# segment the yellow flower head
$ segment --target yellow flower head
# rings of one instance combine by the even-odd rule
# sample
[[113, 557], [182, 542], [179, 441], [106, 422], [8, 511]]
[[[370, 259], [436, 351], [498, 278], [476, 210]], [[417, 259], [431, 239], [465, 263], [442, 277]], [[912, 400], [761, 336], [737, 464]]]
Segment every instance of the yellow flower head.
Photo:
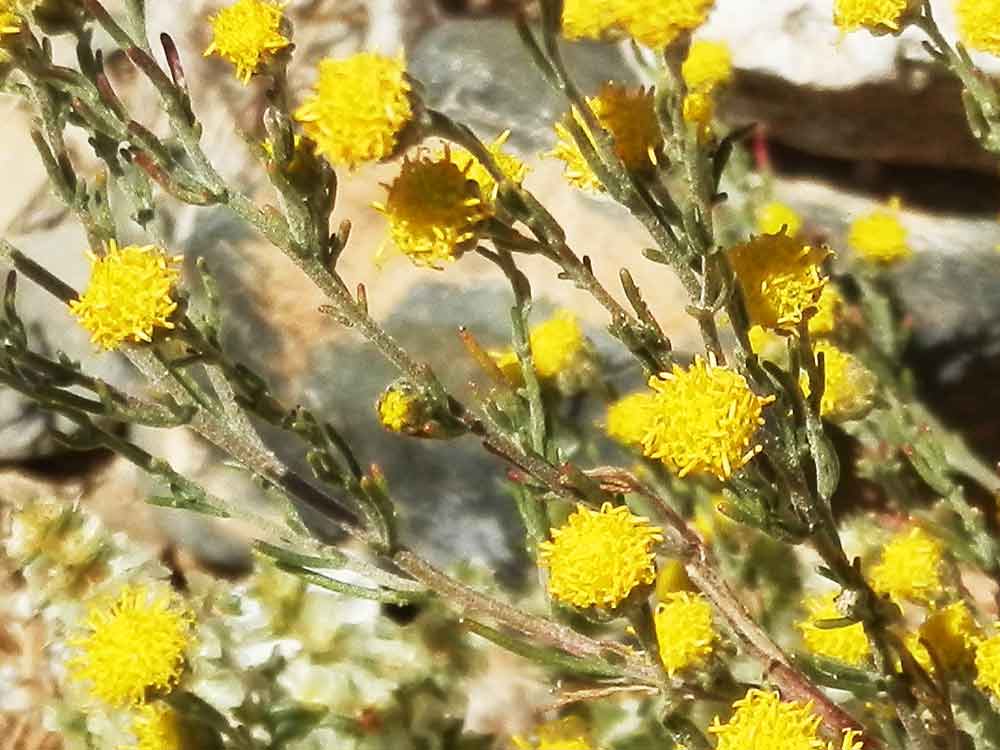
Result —
[[489, 211], [475, 189], [470, 192], [469, 177], [449, 158], [435, 159], [419, 156], [414, 159], [404, 159], [399, 175], [388, 188], [386, 203], [375, 204], [375, 208], [385, 215], [389, 221], [391, 237], [397, 247], [418, 266], [441, 268], [442, 262], [455, 260], [475, 242], [478, 233], [477, 225], [489, 216]]
[[656, 596], [660, 602], [667, 602], [671, 595], [680, 592], [696, 593], [698, 591], [691, 582], [682, 563], [674, 558], [664, 562], [659, 568], [656, 579], [655, 588]]
[[709, 363], [699, 357], [686, 371], [675, 364], [672, 372], [650, 378], [649, 384], [656, 394], [655, 413], [642, 443], [646, 457], [661, 459], [667, 467], [682, 477], [690, 473], [706, 473], [725, 480], [752, 459], [761, 448], [753, 442], [755, 435], [764, 421], [762, 415], [763, 407], [775, 399], [756, 396], [740, 373]]
[[654, 545], [663, 539], [661, 531], [649, 523], [647, 519], [633, 514], [627, 507], [605, 503], [598, 512], [579, 505], [562, 526], [552, 531], [552, 540], [539, 544], [539, 564], [549, 569], [548, 590], [554, 598], [580, 608], [593, 607], [614, 608], [637, 586], [652, 583], [655, 577]]
[[617, 22], [624, 32], [642, 44], [658, 51], [670, 44], [681, 34], [694, 30], [703, 24], [714, 5], [714, 0], [619, 0], [617, 15]]
[[414, 426], [414, 417], [418, 407], [415, 397], [399, 388], [391, 388], [382, 395], [377, 405], [378, 418], [383, 427], [394, 432], [402, 432], [406, 431]]
[[593, 750], [589, 731], [583, 720], [576, 716], [569, 716], [561, 719], [545, 723], [537, 728], [535, 741], [531, 742], [521, 737], [513, 737], [514, 743], [519, 750]]
[[1000, 633], [987, 638], [979, 640], [976, 644], [975, 663], [977, 674], [976, 685], [991, 693], [996, 699], [1000, 699]]
[[861, 623], [854, 623], [846, 626], [834, 628], [826, 628], [816, 625], [821, 621], [838, 619], [844, 617], [837, 608], [836, 601], [839, 592], [832, 591], [808, 597], [802, 603], [808, 615], [807, 619], [796, 623], [796, 627], [800, 630], [804, 642], [809, 651], [819, 655], [840, 661], [853, 666], [862, 666], [867, 662], [871, 652], [869, 643]]
[[184, 653], [192, 638], [193, 615], [172, 592], [152, 589], [144, 585], [128, 585], [113, 602], [99, 601], [90, 606], [86, 618], [86, 633], [73, 638], [69, 644], [79, 651], [67, 665], [74, 680], [90, 683], [90, 694], [109, 705], [118, 707], [133, 706], [143, 702], [149, 690], [170, 690], [179, 678], [184, 664]]
[[995, 55], [1000, 55], [1000, 2], [996, 0], [958, 0], [955, 10], [958, 22], [959, 37], [967, 47]]
[[654, 394], [647, 392], [637, 392], [624, 397], [613, 404], [609, 407], [606, 420], [606, 432], [610, 437], [626, 446], [641, 449], [644, 440], [650, 425], [655, 420], [656, 410], [656, 399]]
[[599, 39], [609, 34], [614, 28], [617, 17], [616, 12], [617, 0], [565, 0], [563, 8], [562, 21], [562, 31], [567, 38], [576, 39]]
[[[820, 408], [821, 416], [837, 423], [859, 419], [868, 413], [872, 408], [877, 385], [875, 375], [856, 358], [829, 342], [818, 342], [814, 348], [817, 354], [823, 353], [825, 385]], [[800, 387], [807, 398], [810, 394], [810, 385], [808, 376], [803, 370], [800, 374]]]
[[15, 0], [0, 0], [0, 41], [5, 36], [19, 33], [23, 22], [21, 16], [16, 7]]
[[802, 225], [802, 219], [796, 211], [784, 203], [773, 201], [761, 207], [757, 213], [757, 230], [762, 234], [772, 235], [781, 233], [784, 228], [786, 236], [795, 237], [800, 233]]
[[685, 95], [682, 106], [682, 115], [685, 122], [698, 126], [699, 130], [699, 136], [703, 138], [708, 135], [714, 113], [714, 101], [711, 94], [706, 92], [695, 92]]
[[[561, 374], [571, 370], [586, 357], [588, 345], [578, 319], [572, 312], [565, 310], [558, 310], [551, 318], [533, 327], [529, 333], [529, 342], [535, 371], [539, 378], [546, 380], [554, 379]], [[491, 353], [498, 366], [512, 382], [518, 383], [522, 380], [519, 361], [513, 349]]]
[[886, 29], [894, 32], [899, 30], [904, 15], [912, 5], [912, 0], [836, 0], [834, 11], [834, 22], [843, 32], [851, 32], [863, 28], [875, 31]]
[[[655, 112], [652, 91], [641, 88], [633, 89], [610, 83], [604, 86], [598, 96], [587, 99], [601, 125], [613, 138], [615, 151], [628, 169], [639, 172], [650, 169], [656, 162], [656, 152], [663, 143]], [[566, 162], [566, 178], [573, 185], [582, 189], [598, 192], [604, 189], [598, 178], [591, 169], [569, 131], [563, 123], [556, 123], [557, 143], [550, 155]], [[577, 122], [583, 127], [582, 118], [574, 112]]]
[[[716, 750], [837, 750], [833, 742], [824, 742], [820, 736], [821, 718], [812, 710], [812, 704], [795, 701], [782, 701], [778, 693], [754, 688], [748, 691], [744, 697], [733, 704], [735, 710], [729, 720], [723, 724], [717, 716], [708, 731], [717, 737]], [[845, 730], [839, 750], [860, 750], [864, 747], [858, 730]]]
[[935, 672], [935, 663], [924, 644], [928, 643], [933, 651], [935, 658], [946, 672], [952, 672], [972, 663], [975, 655], [975, 643], [979, 635], [979, 628], [969, 609], [964, 602], [959, 601], [932, 612], [916, 632], [908, 635], [905, 642], [907, 647], [920, 665], [929, 673]]
[[184, 743], [177, 714], [163, 702], [141, 705], [132, 721], [131, 731], [137, 743], [128, 750], [183, 750]]
[[809, 320], [809, 332], [815, 337], [820, 337], [828, 335], [834, 331], [837, 321], [840, 317], [844, 302], [842, 297], [833, 284], [827, 283], [824, 287], [817, 303], [817, 311]]
[[712, 619], [712, 606], [702, 594], [683, 592], [670, 593], [658, 606], [654, 615], [656, 633], [662, 662], [669, 676], [688, 668], [701, 666], [712, 652], [717, 636]]
[[171, 329], [175, 326], [169, 319], [178, 305], [171, 296], [180, 275], [177, 265], [181, 258], [168, 256], [160, 249], [153, 246], [127, 246], [120, 249], [113, 240], [108, 243], [103, 257], [88, 253], [91, 263], [91, 275], [87, 288], [80, 298], [69, 303], [70, 310], [80, 323], [90, 334], [92, 342], [107, 350], [117, 349], [126, 342], [150, 342], [156, 328]]
[[[471, 180], [478, 185], [482, 199], [490, 204], [494, 203], [498, 194], [499, 186], [484, 166], [470, 153], [465, 149], [451, 146], [434, 152], [434, 158], [448, 158]], [[519, 186], [529, 172], [527, 166], [518, 158], [502, 150], [503, 146], [510, 134], [509, 130], [503, 132], [487, 147], [507, 179]]]
[[254, 73], [258, 71], [262, 63], [274, 53], [288, 46], [291, 41], [281, 33], [283, 14], [280, 6], [271, 0], [237, 0], [235, 3], [219, 11], [210, 21], [213, 32], [213, 40], [205, 52], [205, 56], [216, 54], [234, 65], [237, 77], [246, 85]]
[[889, 264], [909, 258], [913, 254], [907, 243], [907, 232], [898, 219], [900, 200], [893, 198], [885, 209], [878, 209], [855, 220], [850, 226], [848, 241], [851, 247], [865, 260], [876, 263]]
[[689, 92], [709, 92], [718, 86], [729, 82], [733, 75], [731, 51], [726, 43], [701, 40], [697, 40], [692, 43], [687, 57], [682, 66], [682, 76]]
[[332, 165], [353, 168], [362, 163], [383, 160], [393, 155], [398, 145], [398, 135], [414, 116], [410, 97], [411, 86], [406, 77], [404, 59], [369, 53], [359, 53], [342, 60], [324, 59], [319, 64], [319, 77], [312, 94], [294, 113], [295, 119], [303, 124], [304, 134], [317, 144], [316, 153], [327, 158]]
[[821, 266], [830, 253], [824, 248], [815, 248], [785, 234], [755, 236], [750, 242], [732, 248], [727, 254], [742, 288], [751, 322], [775, 330], [793, 330], [809, 311], [815, 309], [827, 279]]
[[942, 590], [940, 571], [943, 555], [941, 544], [919, 526], [913, 526], [908, 531], [897, 534], [884, 548], [880, 562], [871, 569], [869, 577], [876, 592], [890, 596], [893, 600], [910, 599], [921, 602], [931, 602]]

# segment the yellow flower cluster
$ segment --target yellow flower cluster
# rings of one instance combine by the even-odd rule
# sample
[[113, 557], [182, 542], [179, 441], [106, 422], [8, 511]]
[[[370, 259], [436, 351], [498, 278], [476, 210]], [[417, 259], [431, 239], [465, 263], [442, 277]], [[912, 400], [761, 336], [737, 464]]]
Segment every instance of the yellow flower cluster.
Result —
[[773, 201], [766, 204], [759, 209], [756, 218], [756, 224], [758, 232], [771, 235], [780, 233], [784, 230], [785, 234], [790, 237], [796, 237], [802, 229], [802, 219], [796, 211], [786, 204], [777, 201]]
[[[868, 413], [872, 407], [877, 385], [877, 381], [873, 373], [854, 356], [845, 352], [832, 343], [821, 341], [814, 346], [814, 353], [823, 355], [824, 363], [824, 389], [820, 407], [821, 416], [837, 423], [859, 419]], [[808, 376], [803, 370], [800, 374], [800, 385], [804, 395], [808, 397], [811, 391]]]
[[894, 600], [911, 599], [920, 602], [930, 602], [942, 592], [940, 569], [943, 559], [943, 551], [940, 543], [919, 526], [913, 526], [907, 531], [898, 534], [885, 546], [879, 563], [872, 568], [869, 575], [873, 588], [880, 594], [888, 595]]
[[761, 397], [752, 392], [743, 375], [698, 357], [686, 371], [675, 364], [672, 372], [650, 378], [649, 385], [653, 393], [633, 394], [616, 403], [609, 411], [606, 429], [611, 436], [627, 445], [640, 448], [647, 457], [661, 460], [672, 471], [682, 477], [692, 473], [706, 473], [725, 480], [755, 456], [761, 448], [752, 441], [763, 421], [762, 408], [772, 402], [774, 397]]
[[793, 237], [781, 233], [770, 235], [760, 235], [748, 242], [730, 249], [728, 256], [742, 288], [751, 323], [780, 331], [791, 331], [816, 307], [827, 280], [821, 266], [830, 253], [824, 248], [814, 248]]
[[816, 311], [809, 321], [809, 331], [813, 336], [822, 337], [832, 333], [840, 316], [844, 303], [843, 298], [833, 284], [827, 283], [824, 287], [816, 306]]
[[802, 604], [808, 615], [807, 619], [796, 623], [808, 650], [818, 655], [837, 660], [853, 666], [863, 666], [870, 656], [870, 645], [861, 622], [835, 628], [822, 627], [818, 624], [825, 620], [835, 620], [844, 617], [837, 608], [836, 603], [838, 592], [832, 591], [826, 593], [807, 597]]
[[407, 78], [403, 59], [368, 53], [359, 53], [345, 59], [324, 59], [319, 64], [319, 76], [312, 95], [294, 112], [295, 119], [302, 124], [305, 135], [317, 144], [316, 153], [325, 157], [332, 165], [353, 168], [364, 162], [383, 160], [393, 155], [398, 147], [398, 136], [414, 115], [411, 100], [411, 86]]
[[996, 0], [958, 0], [955, 7], [955, 11], [957, 18], [959, 35], [962, 41], [967, 47], [995, 55], [1000, 55], [1000, 3]]
[[[529, 342], [535, 371], [539, 378], [546, 380], [554, 379], [562, 373], [570, 371], [586, 354], [587, 342], [576, 316], [568, 310], [558, 310], [552, 317], [531, 329], [529, 333]], [[522, 379], [519, 360], [512, 348], [492, 353], [497, 365], [511, 382], [520, 383]]]
[[651, 48], [658, 50], [670, 44], [682, 34], [693, 30], [702, 25], [714, 5], [714, 0], [566, 0], [563, 11], [563, 30], [565, 35], [571, 38], [598, 38], [622, 33]]
[[995, 634], [988, 638], [979, 640], [976, 644], [975, 663], [977, 675], [975, 684], [992, 694], [995, 699], [1000, 700], [1000, 634]]
[[898, 218], [901, 203], [898, 198], [892, 198], [885, 209], [878, 209], [856, 219], [849, 228], [848, 243], [865, 260], [881, 264], [890, 264], [905, 260], [911, 256], [912, 252], [907, 243], [907, 233]]
[[[601, 125], [612, 137], [616, 154], [628, 170], [638, 172], [649, 171], [657, 162], [657, 152], [662, 145], [662, 138], [655, 112], [652, 91], [641, 88], [633, 89], [610, 83], [604, 86], [596, 97], [589, 97], [587, 101]], [[565, 124], [556, 122], [557, 144], [549, 155], [566, 162], [565, 177], [575, 187], [595, 192], [603, 191], [604, 187], [590, 166]], [[587, 130], [579, 113], [572, 113], [577, 123]]]
[[702, 594], [680, 591], [667, 594], [656, 609], [654, 617], [655, 630], [662, 663], [671, 678], [678, 671], [703, 665], [708, 656], [712, 653], [717, 634], [713, 625], [711, 604]]
[[168, 256], [160, 249], [153, 246], [127, 246], [120, 249], [112, 239], [108, 244], [102, 257], [88, 252], [91, 263], [91, 275], [87, 288], [80, 298], [69, 303], [70, 311], [90, 334], [92, 342], [107, 350], [117, 349], [127, 342], [136, 343], [151, 341], [156, 328], [171, 329], [175, 326], [169, 318], [178, 306], [171, 295], [180, 275], [177, 265], [181, 258]]
[[626, 446], [636, 449], [641, 449], [646, 437], [649, 425], [655, 421], [657, 412], [657, 402], [655, 394], [647, 392], [636, 392], [623, 397], [609, 407], [606, 419], [606, 431], [609, 436]]
[[182, 736], [179, 717], [169, 706], [162, 702], [158, 702], [141, 706], [132, 722], [131, 730], [136, 739], [136, 745], [128, 750], [184, 750], [185, 745]]
[[190, 643], [193, 618], [191, 613], [172, 592], [150, 588], [145, 585], [130, 585], [125, 587], [114, 601], [98, 601], [91, 605], [86, 616], [86, 634], [70, 639], [70, 645], [78, 651], [68, 663], [70, 674], [78, 681], [89, 683], [90, 693], [108, 705], [118, 707], [137, 706], [145, 701], [150, 690], [169, 690], [179, 679], [184, 662], [184, 653]]
[[[812, 704], [795, 701], [782, 701], [778, 693], [754, 688], [749, 690], [744, 697], [733, 704], [734, 712], [727, 722], [722, 723], [718, 716], [708, 731], [717, 738], [716, 750], [835, 750], [834, 744], [823, 741], [820, 736], [821, 718], [812, 710]], [[846, 730], [839, 750], [863, 750], [860, 733], [854, 730]]]
[[622, 602], [636, 586], [652, 583], [655, 577], [654, 546], [663, 539], [661, 531], [644, 518], [633, 514], [627, 507], [605, 503], [598, 512], [579, 505], [562, 526], [552, 531], [552, 540], [539, 544], [539, 564], [549, 570], [548, 589], [553, 598], [580, 608], [592, 607], [613, 608]]
[[874, 31], [898, 31], [904, 16], [914, 5], [913, 0], [836, 0], [834, 8], [834, 22], [842, 31], [849, 32], [864, 28]]
[[[971, 612], [964, 602], [959, 601], [931, 612], [917, 632], [909, 634], [905, 641], [907, 647], [920, 665], [929, 673], [935, 673], [935, 663], [939, 664], [945, 672], [950, 673], [959, 670], [972, 663], [975, 655], [975, 643], [979, 636], [979, 628]], [[929, 644], [934, 653], [933, 659], [924, 643]]]
[[687, 91], [683, 104], [683, 116], [686, 122], [695, 124], [702, 128], [704, 133], [709, 128], [714, 112], [713, 92], [717, 87], [730, 81], [732, 77], [732, 57], [728, 46], [723, 43], [698, 40], [692, 44], [687, 57], [682, 66], [682, 75]]
[[[466, 149], [455, 147], [446, 147], [434, 153], [435, 158], [448, 158], [466, 175], [467, 179], [475, 182], [484, 201], [491, 206], [496, 202], [499, 186], [487, 169]], [[510, 134], [509, 130], [500, 134], [487, 148], [506, 178], [515, 184], [520, 185], [526, 176], [529, 168], [519, 159], [502, 149]]]
[[583, 720], [576, 716], [570, 716], [543, 724], [536, 729], [536, 737], [534, 742], [518, 736], [513, 737], [514, 745], [520, 750], [593, 750], [589, 731]]
[[15, 0], [0, 0], [0, 41], [4, 35], [11, 35], [19, 33], [22, 24], [22, 20], [15, 4]]
[[205, 56], [216, 54], [234, 65], [237, 76], [245, 85], [271, 55], [289, 45], [291, 41], [281, 33], [283, 14], [280, 6], [271, 0], [238, 0], [234, 4], [221, 10], [210, 20], [213, 34], [212, 42], [205, 51]]
[[416, 403], [413, 396], [397, 388], [390, 388], [380, 399], [377, 405], [377, 411], [380, 423], [387, 429], [394, 432], [403, 432], [413, 427], [415, 407]]
[[389, 186], [386, 202], [374, 204], [375, 208], [387, 217], [393, 243], [416, 265], [438, 269], [442, 268], [442, 263], [455, 260], [474, 244], [478, 236], [478, 225], [491, 214], [476, 188], [470, 189], [469, 177], [449, 156], [436, 159], [420, 155], [404, 160], [399, 174]]

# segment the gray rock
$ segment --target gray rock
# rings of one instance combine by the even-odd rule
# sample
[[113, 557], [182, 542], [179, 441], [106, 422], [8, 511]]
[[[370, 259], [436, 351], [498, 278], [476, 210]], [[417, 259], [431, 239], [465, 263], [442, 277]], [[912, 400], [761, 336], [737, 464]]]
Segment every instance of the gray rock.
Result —
[[[702, 38], [725, 41], [733, 52], [736, 77], [719, 111], [732, 124], [761, 123], [771, 139], [814, 154], [845, 159], [979, 169], [995, 174], [995, 159], [983, 153], [969, 132], [957, 82], [933, 64], [920, 43], [926, 38], [918, 29], [908, 29], [900, 36], [874, 37], [865, 31], [843, 35], [832, 23], [832, 0], [772, 0], [765, 4], [734, 0], [719, 0], [709, 22], [697, 33]], [[936, 16], [946, 36], [954, 38], [953, 2], [934, 3]], [[998, 60], [987, 55], [976, 55], [975, 60], [991, 73], [998, 71]]]
[[[425, 85], [427, 103], [467, 124], [483, 138], [491, 139], [506, 128], [511, 130], [510, 144], [517, 151], [534, 152], [549, 145], [554, 139], [552, 125], [567, 109], [564, 99], [547, 84], [531, 60], [511, 20], [500, 18], [474, 20], [455, 20], [434, 26], [416, 42], [409, 54], [408, 65], [411, 74]], [[608, 80], [634, 84], [638, 79], [616, 46], [591, 42], [576, 42], [563, 45], [567, 65], [585, 93], [593, 94]]]

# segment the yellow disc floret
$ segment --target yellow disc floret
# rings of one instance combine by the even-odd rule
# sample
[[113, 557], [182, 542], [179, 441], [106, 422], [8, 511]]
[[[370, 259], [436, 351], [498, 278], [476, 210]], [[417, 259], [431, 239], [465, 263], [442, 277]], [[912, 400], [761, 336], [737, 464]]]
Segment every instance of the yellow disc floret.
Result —
[[822, 741], [820, 733], [821, 718], [813, 711], [812, 704], [798, 701], [782, 701], [777, 692], [751, 688], [744, 697], [733, 704], [734, 712], [726, 723], [722, 723], [717, 715], [708, 731], [717, 737], [716, 750], [861, 750], [864, 746], [860, 732], [856, 730], [845, 730], [839, 748], [832, 742]]
[[609, 34], [614, 28], [617, 17], [617, 0], [565, 0], [562, 15], [562, 29], [565, 36], [572, 39], [599, 39]]
[[669, 676], [673, 676], [676, 672], [690, 668], [701, 666], [712, 652], [717, 636], [712, 619], [712, 606], [702, 594], [681, 591], [668, 594], [655, 611], [655, 629], [662, 663]]
[[816, 337], [826, 336], [833, 332], [840, 317], [844, 302], [843, 298], [833, 284], [827, 283], [824, 287], [817, 304], [817, 311], [809, 320], [809, 332]]
[[893, 198], [886, 208], [876, 210], [856, 219], [851, 225], [848, 237], [849, 244], [861, 257], [868, 261], [883, 264], [890, 264], [909, 258], [913, 253], [907, 243], [907, 232], [899, 220], [900, 200]]
[[866, 663], [871, 653], [869, 643], [861, 623], [854, 623], [834, 628], [822, 627], [818, 624], [825, 620], [836, 620], [844, 617], [837, 608], [836, 600], [839, 592], [831, 591], [824, 594], [807, 597], [802, 604], [808, 615], [807, 619], [796, 623], [807, 649], [815, 654], [840, 661], [853, 666], [861, 666]]
[[[476, 183], [485, 202], [492, 204], [496, 199], [499, 186], [490, 173], [471, 153], [462, 148], [450, 146], [434, 153], [435, 158], [447, 157], [465, 174], [467, 179]], [[502, 149], [510, 134], [509, 130], [500, 134], [487, 148], [506, 178], [519, 186], [526, 176], [529, 168], [520, 160]]]
[[513, 738], [514, 743], [518, 750], [593, 750], [589, 731], [583, 719], [577, 716], [570, 716], [543, 724], [536, 729], [536, 736], [533, 741], [517, 736]]
[[864, 28], [875, 31], [885, 29], [893, 31], [899, 30], [902, 18], [912, 5], [912, 0], [836, 0], [834, 8], [834, 22], [842, 31], [849, 32]]
[[592, 607], [613, 608], [623, 601], [636, 586], [652, 583], [655, 578], [654, 545], [663, 539], [662, 533], [645, 518], [635, 515], [626, 507], [605, 503], [598, 512], [579, 505], [562, 526], [552, 531], [552, 540], [539, 544], [539, 564], [549, 569], [548, 589], [553, 598], [581, 608]]
[[381, 424], [387, 429], [394, 432], [402, 432], [412, 426], [415, 401], [413, 397], [399, 389], [390, 389], [382, 396], [377, 405], [378, 417]]
[[1000, 633], [987, 638], [979, 640], [976, 645], [975, 658], [975, 664], [977, 675], [975, 682], [976, 685], [992, 694], [994, 698], [1000, 700]]
[[404, 60], [371, 53], [359, 53], [345, 59], [324, 59], [319, 64], [319, 77], [312, 94], [294, 113], [294, 118], [302, 124], [305, 135], [316, 143], [316, 154], [326, 157], [332, 165], [353, 168], [362, 163], [387, 159], [397, 150], [399, 133], [412, 119], [411, 86], [406, 77]]
[[682, 66], [682, 76], [688, 90], [692, 92], [710, 92], [718, 86], [730, 81], [733, 75], [731, 51], [726, 43], [703, 40], [697, 40], [692, 43], [688, 54]]
[[796, 211], [786, 204], [774, 201], [763, 205], [757, 212], [756, 221], [757, 230], [763, 234], [780, 234], [783, 230], [788, 237], [796, 237], [800, 232], [802, 225], [802, 219]]
[[825, 248], [815, 248], [785, 234], [755, 236], [750, 242], [732, 248], [727, 254], [742, 288], [751, 322], [766, 328], [785, 331], [793, 330], [817, 304], [827, 279], [821, 266], [829, 254]]
[[714, 101], [711, 94], [704, 92], [695, 92], [685, 95], [682, 105], [682, 114], [684, 121], [698, 127], [699, 137], [704, 138], [709, 134], [711, 124], [714, 114]]
[[995, 55], [1000, 55], [1000, 0], [958, 0], [955, 7], [955, 12], [957, 17], [959, 37], [967, 47]]
[[0, 0], [0, 41], [3, 36], [16, 34], [20, 32], [23, 21], [16, 7], [15, 0]]
[[271, 0], [239, 0], [220, 11], [210, 20], [214, 38], [204, 54], [208, 56], [215, 54], [235, 65], [237, 77], [245, 84], [272, 54], [288, 46], [291, 41], [281, 33], [283, 14], [280, 6]]
[[873, 587], [878, 593], [888, 595], [895, 600], [910, 599], [922, 602], [930, 602], [942, 592], [940, 571], [943, 555], [941, 544], [920, 527], [915, 526], [891, 539], [884, 548], [880, 562], [871, 569], [869, 576]]
[[70, 674], [79, 681], [88, 683], [91, 695], [112, 706], [133, 706], [143, 702], [150, 690], [170, 690], [179, 678], [184, 664], [184, 653], [191, 641], [192, 614], [173, 592], [140, 585], [130, 585], [123, 589], [114, 601], [98, 601], [90, 606], [85, 619], [86, 632], [72, 639], [70, 643], [77, 651], [68, 664]]
[[672, 372], [650, 378], [649, 384], [655, 393], [655, 412], [643, 440], [643, 449], [646, 456], [662, 460], [667, 467], [682, 477], [692, 473], [706, 473], [725, 480], [752, 459], [761, 449], [753, 440], [764, 421], [762, 415], [763, 407], [773, 401], [773, 397], [760, 397], [752, 391], [744, 377], [735, 371], [707, 362], [699, 357], [687, 370], [675, 365]]
[[107, 350], [117, 349], [126, 343], [150, 342], [156, 328], [171, 329], [175, 326], [169, 318], [178, 306], [172, 295], [180, 274], [178, 267], [180, 258], [168, 256], [160, 249], [153, 246], [127, 246], [120, 249], [114, 241], [110, 241], [101, 257], [88, 252], [91, 263], [91, 275], [86, 289], [79, 299], [69, 302], [70, 311], [90, 334], [92, 342]]
[[400, 173], [388, 188], [386, 202], [374, 205], [388, 219], [391, 237], [396, 246], [418, 266], [441, 268], [443, 262], [455, 260], [474, 243], [477, 237], [477, 225], [490, 214], [474, 185], [471, 190], [468, 175], [448, 157], [435, 159], [419, 156], [404, 160]]
[[606, 432], [610, 437], [628, 447], [641, 449], [646, 435], [656, 417], [656, 399], [654, 393], [644, 392], [637, 392], [624, 397], [613, 404], [609, 407], [606, 420]]
[[660, 50], [670, 44], [681, 34], [692, 31], [703, 24], [714, 5], [714, 0], [619, 0], [617, 14], [617, 23], [626, 34], [642, 44], [655, 50]]
[[552, 378], [571, 365], [585, 346], [585, 339], [578, 320], [574, 314], [566, 310], [560, 310], [553, 317], [534, 327], [530, 331], [529, 338], [535, 370], [540, 378]]
[[[821, 416], [833, 422], [838, 423], [859, 419], [867, 414], [872, 408], [876, 391], [877, 381], [873, 373], [856, 358], [829, 342], [818, 342], [814, 348], [816, 355], [822, 354], [824, 362], [824, 388], [820, 409]], [[800, 375], [800, 385], [806, 398], [810, 395], [810, 385], [808, 376], [803, 370]]]
[[[921, 666], [929, 673], [935, 672], [935, 665], [939, 663], [945, 672], [953, 672], [972, 663], [975, 653], [975, 643], [979, 635], [979, 628], [968, 607], [964, 602], [959, 601], [932, 612], [927, 618], [916, 633], [909, 634], [906, 639], [906, 645]], [[932, 659], [925, 643], [929, 645], [934, 655]]]
[[127, 750], [183, 750], [184, 744], [180, 728], [180, 721], [174, 710], [164, 703], [159, 701], [154, 703], [141, 705], [132, 721], [131, 731], [137, 743]]
[[[597, 96], [587, 100], [600, 124], [612, 137], [616, 154], [629, 170], [638, 172], [647, 171], [656, 164], [656, 153], [663, 143], [655, 112], [652, 92], [641, 88], [633, 89], [613, 84], [606, 84]], [[568, 181], [576, 187], [597, 192], [604, 189], [584, 157], [568, 128], [562, 123], [556, 123], [557, 143], [550, 155], [563, 160], [566, 164], [565, 174]], [[586, 130], [581, 117], [577, 113], [573, 115], [580, 127]]]

